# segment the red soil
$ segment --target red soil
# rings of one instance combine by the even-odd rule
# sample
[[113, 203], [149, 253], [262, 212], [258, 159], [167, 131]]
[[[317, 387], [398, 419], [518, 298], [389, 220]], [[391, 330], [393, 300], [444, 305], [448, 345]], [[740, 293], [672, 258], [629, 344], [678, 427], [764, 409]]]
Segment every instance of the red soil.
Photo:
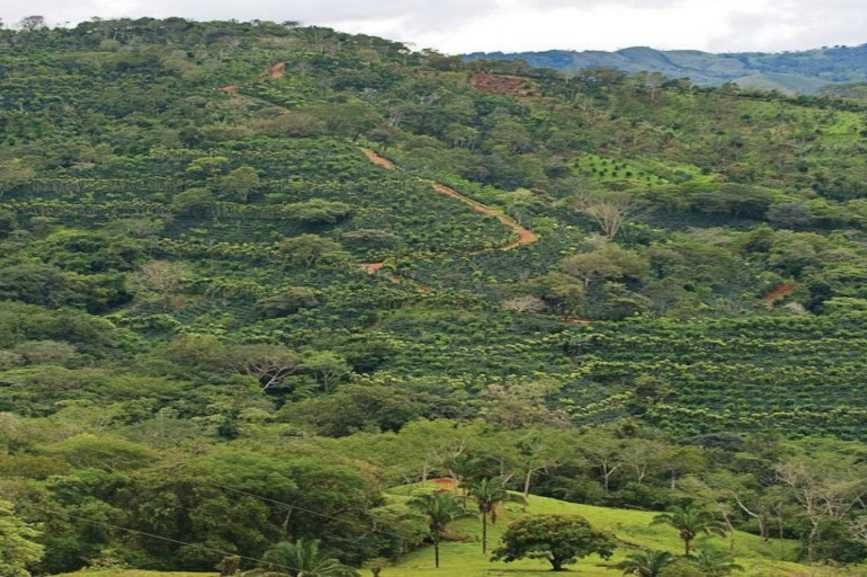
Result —
[[[494, 217], [517, 234], [517, 239], [501, 247], [500, 250], [510, 250], [533, 243], [538, 240], [538, 236], [509, 217], [502, 213], [472, 199], [460, 193], [449, 187], [437, 182], [431, 182], [433, 189], [437, 192], [455, 199], [467, 205], [477, 212], [485, 215]], [[388, 171], [393, 171], [397, 168], [394, 163], [378, 154], [374, 151], [363, 147], [362, 151], [370, 162]], [[384, 268], [384, 262], [362, 264], [362, 269], [369, 274], [374, 275]], [[395, 284], [402, 284], [402, 279], [397, 275], [389, 273], [386, 277], [389, 281]], [[430, 287], [419, 284], [417, 289], [419, 293], [426, 294], [431, 292]]]
[[767, 304], [771, 306], [778, 301], [792, 294], [796, 287], [794, 283], [783, 283], [768, 293], [764, 298]]
[[471, 75], [470, 83], [474, 89], [488, 93], [524, 97], [538, 95], [538, 91], [535, 85], [527, 79], [515, 76], [486, 74], [482, 73]]
[[219, 90], [225, 93], [233, 95], [237, 95], [239, 93], [239, 89], [238, 85], [232, 84], [220, 88]]
[[457, 491], [458, 485], [457, 480], [450, 478], [440, 478], [431, 480], [432, 483], [434, 483], [438, 492], [451, 492], [453, 493]]
[[433, 182], [432, 186], [438, 192], [461, 201], [469, 206], [475, 211], [485, 215], [494, 217], [504, 225], [512, 229], [518, 235], [518, 239], [502, 247], [501, 250], [510, 250], [536, 242], [539, 238], [533, 232], [525, 228], [509, 217], [485, 205], [463, 195], [453, 189], [437, 182]]
[[396, 169], [396, 168], [393, 162], [381, 156], [375, 152], [371, 150], [366, 148], [362, 148], [362, 151], [369, 161], [374, 164], [386, 170], [392, 171]]
[[286, 64], [285, 62], [280, 62], [273, 65], [267, 70], [266, 75], [273, 79], [278, 79], [283, 77], [285, 72]]
[[375, 274], [384, 267], [385, 262], [379, 262], [377, 263], [373, 263], [363, 264], [362, 266], [365, 271], [370, 274]]

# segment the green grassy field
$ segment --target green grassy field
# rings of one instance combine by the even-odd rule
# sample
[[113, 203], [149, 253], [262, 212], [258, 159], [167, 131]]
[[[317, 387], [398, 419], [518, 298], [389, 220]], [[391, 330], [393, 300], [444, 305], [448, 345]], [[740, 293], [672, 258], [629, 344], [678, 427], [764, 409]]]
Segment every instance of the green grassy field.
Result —
[[[591, 577], [612, 577], [622, 572], [612, 567], [637, 547], [665, 550], [678, 554], [682, 553], [682, 544], [674, 530], [663, 526], [649, 526], [655, 513], [575, 504], [542, 497], [531, 497], [526, 510], [523, 505], [510, 503], [501, 509], [498, 523], [489, 529], [489, 548], [495, 548], [508, 524], [526, 514], [576, 514], [585, 517], [594, 527], [612, 532], [621, 543], [613, 558], [606, 561], [596, 557], [586, 558], [569, 568], [573, 574]], [[441, 567], [435, 570], [432, 546], [412, 553], [382, 572], [382, 577], [414, 577], [420, 575], [447, 577], [527, 577], [551, 574], [549, 565], [540, 561], [528, 560], [508, 564], [487, 561], [482, 554], [480, 522], [474, 515], [456, 521], [450, 528], [454, 541], [441, 544]], [[732, 539], [708, 538], [698, 540], [699, 545], [707, 543], [726, 548], [732, 547], [738, 563], [745, 568], [741, 575], [753, 577], [839, 577], [864, 575], [857, 569], [812, 568], [792, 562], [797, 544], [792, 541], [772, 540], [766, 544], [759, 536], [737, 531]], [[62, 577], [212, 577], [216, 573], [164, 573], [145, 571], [104, 570], [100, 571], [83, 571]], [[392, 495], [395, 500], [406, 499], [410, 488], [399, 488]], [[369, 575], [369, 571], [362, 571], [362, 575]]]
[[[612, 532], [622, 544], [613, 558], [607, 561], [594, 557], [586, 558], [570, 568], [577, 574], [591, 576], [608, 576], [619, 575], [620, 571], [611, 567], [636, 548], [649, 548], [681, 553], [682, 544], [674, 530], [661, 526], [649, 526], [655, 513], [581, 505], [540, 497], [531, 497], [526, 511], [531, 514], [576, 514], [585, 517], [594, 527]], [[407, 577], [426, 574], [446, 577], [470, 577], [499, 575], [520, 577], [550, 574], [550, 567], [541, 561], [522, 561], [509, 564], [488, 562], [481, 554], [480, 523], [476, 517], [468, 517], [453, 524], [453, 531], [462, 541], [443, 544], [441, 548], [441, 569], [434, 569], [433, 550], [428, 548], [417, 551], [404, 558], [394, 567], [382, 573], [386, 576]], [[734, 551], [739, 563], [747, 569], [747, 574], [760, 575], [806, 575], [804, 567], [785, 561], [794, 557], [795, 543], [788, 541], [773, 540], [766, 544], [758, 536], [737, 532], [734, 536]], [[494, 549], [508, 524], [526, 513], [520, 504], [508, 504], [504, 508], [496, 525], [488, 531], [490, 547]], [[731, 539], [710, 538], [703, 541], [722, 547], [732, 547]]]

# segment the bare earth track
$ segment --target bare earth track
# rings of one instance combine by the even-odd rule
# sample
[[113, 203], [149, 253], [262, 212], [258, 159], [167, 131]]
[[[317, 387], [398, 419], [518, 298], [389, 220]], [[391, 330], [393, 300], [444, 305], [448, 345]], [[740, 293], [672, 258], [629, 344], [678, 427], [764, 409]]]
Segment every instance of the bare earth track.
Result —
[[[537, 242], [539, 237], [528, 229], [522, 226], [516, 221], [499, 211], [470, 198], [441, 183], [432, 181], [431, 185], [436, 192], [455, 199], [467, 205], [477, 212], [484, 215], [494, 217], [517, 234], [517, 239], [498, 249], [505, 251], [514, 249]], [[370, 162], [386, 170], [393, 171], [397, 168], [393, 162], [372, 150], [365, 148], [361, 150]], [[381, 268], [381, 262], [373, 265], [366, 265], [366, 268], [379, 265], [373, 272]]]

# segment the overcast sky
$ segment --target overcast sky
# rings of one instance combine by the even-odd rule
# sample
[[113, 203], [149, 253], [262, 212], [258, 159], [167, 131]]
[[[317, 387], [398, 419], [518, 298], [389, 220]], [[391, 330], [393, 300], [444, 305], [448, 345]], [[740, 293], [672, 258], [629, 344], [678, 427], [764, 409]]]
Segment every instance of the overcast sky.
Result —
[[476, 51], [514, 51], [555, 49], [614, 49], [638, 45], [662, 48], [689, 48], [716, 51], [781, 50], [813, 48], [826, 45], [867, 43], [867, 0], [365, 0], [0, 0], [0, 16], [9, 25], [30, 14], [43, 14], [51, 23], [76, 22], [93, 17], [179, 16], [198, 19], [228, 19], [299, 20], [304, 23], [331, 26], [347, 32], [362, 32], [411, 43], [418, 48], [430, 47], [449, 53]]

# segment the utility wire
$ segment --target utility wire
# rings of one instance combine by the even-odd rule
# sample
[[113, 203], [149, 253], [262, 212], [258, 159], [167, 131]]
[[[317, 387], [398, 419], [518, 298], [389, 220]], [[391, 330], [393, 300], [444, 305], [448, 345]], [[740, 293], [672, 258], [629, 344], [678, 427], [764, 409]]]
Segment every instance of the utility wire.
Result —
[[[235, 552], [228, 551], [199, 543], [192, 543], [166, 536], [147, 532], [122, 526], [104, 521], [99, 521], [64, 511], [63, 515], [69, 518], [81, 521], [93, 525], [105, 527], [126, 532], [132, 534], [143, 536], [166, 542], [180, 545], [197, 546], [227, 556], [232, 556], [243, 560], [254, 561], [260, 564], [266, 564], [283, 569], [295, 572], [301, 572], [303, 569], [278, 563], [271, 562], [261, 558], [252, 557], [241, 555]], [[57, 512], [42, 508], [37, 505], [30, 504], [31, 507], [48, 515], [56, 515]]]

